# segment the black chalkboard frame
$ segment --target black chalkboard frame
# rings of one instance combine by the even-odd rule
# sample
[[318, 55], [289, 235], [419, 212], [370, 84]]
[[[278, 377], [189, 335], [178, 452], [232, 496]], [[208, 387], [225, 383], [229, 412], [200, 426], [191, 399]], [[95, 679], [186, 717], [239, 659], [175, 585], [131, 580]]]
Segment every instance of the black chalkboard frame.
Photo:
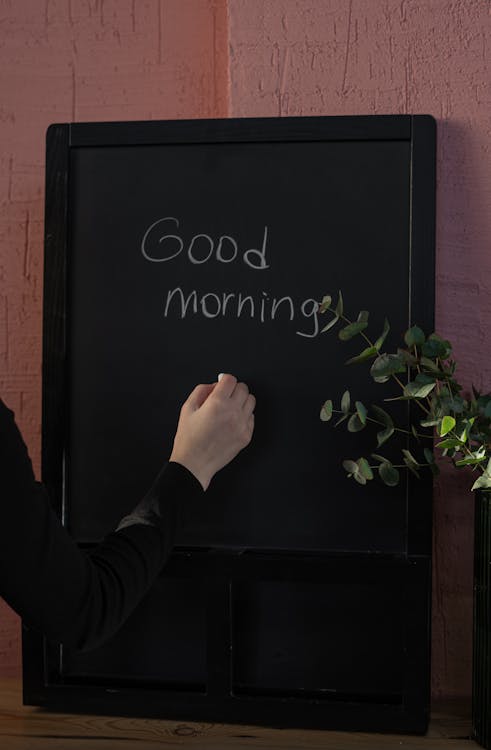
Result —
[[[49, 645], [42, 637], [24, 627], [24, 702], [64, 710], [268, 724], [273, 725], [396, 731], [426, 732], [429, 710], [431, 555], [431, 482], [418, 483], [408, 478], [407, 556], [321, 554], [317, 555], [264, 552], [238, 555], [216, 551], [177, 549], [165, 573], [177, 577], [204, 576], [207, 594], [207, 676], [205, 693], [136, 684], [116, 685], [67, 679], [63, 674], [63, 649]], [[435, 148], [436, 128], [432, 116], [387, 115], [383, 116], [262, 118], [115, 123], [78, 123], [50, 126], [47, 136], [43, 358], [43, 417], [42, 476], [61, 521], [65, 515], [64, 457], [67, 444], [67, 262], [69, 227], [69, 157], [71, 147], [243, 141], [348, 140], [405, 140], [411, 143], [411, 264], [410, 317], [428, 329], [434, 326]], [[342, 580], [347, 584], [366, 579], [396, 581], [404, 590], [404, 685], [397, 701], [357, 699], [355, 695], [341, 695], [329, 701], [325, 696], [240, 692], [234, 683], [231, 635], [233, 586], [236, 581]]]

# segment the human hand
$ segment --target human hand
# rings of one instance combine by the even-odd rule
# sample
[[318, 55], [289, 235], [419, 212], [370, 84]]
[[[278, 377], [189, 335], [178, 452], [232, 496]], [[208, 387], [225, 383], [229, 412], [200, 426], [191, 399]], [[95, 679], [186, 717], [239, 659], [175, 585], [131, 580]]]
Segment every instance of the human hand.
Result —
[[254, 411], [256, 400], [245, 383], [240, 382], [232, 375], [225, 373], [218, 383], [197, 385], [182, 406], [172, 452], [169, 460], [182, 464], [193, 473], [206, 490], [214, 474], [230, 462], [251, 440], [254, 428]]

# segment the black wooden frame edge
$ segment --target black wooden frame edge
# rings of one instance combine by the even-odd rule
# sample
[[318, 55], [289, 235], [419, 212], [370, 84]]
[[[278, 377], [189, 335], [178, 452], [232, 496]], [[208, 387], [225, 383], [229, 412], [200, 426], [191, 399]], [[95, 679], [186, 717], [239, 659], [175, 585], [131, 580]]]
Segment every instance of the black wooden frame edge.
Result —
[[364, 115], [358, 116], [334, 116], [241, 118], [201, 119], [88, 123], [70, 123], [70, 147], [97, 146], [151, 145], [157, 143], [188, 143], [248, 141], [322, 140], [327, 138], [331, 140], [409, 140], [411, 136], [411, 115]]
[[68, 218], [68, 192], [69, 126], [50, 126], [47, 131], [46, 144], [46, 189], [43, 312], [42, 395], [42, 447], [41, 476], [57, 512], [62, 516], [64, 485], [63, 467], [64, 463], [64, 448], [66, 441], [66, 309]]
[[[410, 290], [410, 323], [418, 325], [428, 333], [433, 332], [435, 323], [434, 311], [435, 303], [435, 238], [436, 216], [436, 122], [433, 117], [426, 115], [415, 115], [412, 119], [410, 204], [411, 208], [410, 225], [411, 257]], [[427, 469], [421, 473], [421, 479], [417, 480], [411, 472], [407, 472], [408, 490], [407, 528], [408, 532], [407, 547], [408, 555], [426, 554], [431, 556], [432, 548], [432, 513], [433, 477]], [[415, 406], [410, 404], [409, 415], [411, 422], [416, 421], [417, 417]], [[420, 294], [414, 293], [416, 288]]]

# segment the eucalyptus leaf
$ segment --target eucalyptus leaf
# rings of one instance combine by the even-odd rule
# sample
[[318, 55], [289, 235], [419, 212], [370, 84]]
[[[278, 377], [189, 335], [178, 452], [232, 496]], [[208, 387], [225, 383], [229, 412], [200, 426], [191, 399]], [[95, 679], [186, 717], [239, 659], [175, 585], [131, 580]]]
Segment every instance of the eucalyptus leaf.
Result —
[[377, 420], [383, 424], [385, 428], [377, 433], [377, 448], [382, 445], [391, 437], [394, 432], [394, 425], [391, 416], [379, 406], [372, 404], [371, 409]]
[[456, 466], [460, 467], [462, 466], [473, 465], [477, 465], [483, 462], [486, 458], [487, 457], [483, 456], [479, 458], [477, 457], [470, 457], [456, 461]]
[[376, 417], [380, 421], [387, 427], [393, 427], [393, 421], [391, 416], [387, 412], [377, 405], [373, 404], [372, 403], [371, 408]]
[[436, 447], [441, 448], [439, 449], [446, 450], [456, 448], [461, 448], [463, 444], [459, 439], [455, 438], [447, 438], [442, 441], [436, 443]]
[[378, 471], [381, 478], [384, 483], [389, 486], [396, 486], [399, 482], [399, 472], [389, 461], [380, 464]]
[[360, 363], [372, 358], [378, 355], [378, 350], [374, 347], [368, 347], [363, 350], [360, 354], [348, 360], [347, 360], [345, 364], [349, 364]]
[[413, 381], [406, 384], [404, 388], [404, 394], [409, 397], [414, 398], [425, 398], [435, 388], [436, 384], [435, 382], [430, 383], [426, 384], [421, 384], [417, 382]]
[[491, 488], [491, 475], [486, 472], [484, 472], [474, 483], [471, 488], [472, 491], [476, 489], [487, 489]]
[[328, 309], [330, 308], [332, 300], [332, 297], [329, 295], [325, 295], [323, 298], [319, 308], [319, 313], [323, 313]]
[[341, 317], [343, 316], [344, 308], [344, 306], [342, 294], [340, 290], [339, 289], [338, 295], [338, 299], [335, 311], [336, 316]]
[[400, 355], [388, 354], [381, 354], [372, 365], [370, 372], [375, 382], [382, 383], [389, 380], [390, 376], [397, 373], [401, 373], [406, 371], [406, 367]]
[[388, 321], [385, 317], [384, 324], [382, 333], [380, 336], [376, 341], [374, 345], [378, 352], [381, 348], [390, 330], [390, 326]]
[[360, 419], [357, 413], [350, 416], [348, 423], [348, 432], [358, 432], [364, 429], [365, 425]]
[[333, 412], [333, 404], [332, 400], [327, 400], [324, 404], [321, 409], [320, 416], [321, 421], [328, 421], [332, 418]]
[[441, 359], [447, 359], [452, 350], [450, 341], [444, 340], [436, 334], [431, 334], [422, 346], [422, 354], [427, 357], [438, 357]]
[[418, 326], [414, 326], [407, 330], [404, 336], [404, 339], [408, 347], [416, 346], [420, 346], [425, 343], [426, 338], [424, 332]]
[[444, 436], [454, 429], [456, 422], [455, 418], [447, 415], [443, 417], [440, 427], [438, 431], [440, 436]]
[[343, 413], [343, 414], [347, 414], [349, 412], [351, 401], [350, 397], [350, 393], [347, 389], [343, 395], [341, 401], [341, 409]]
[[360, 457], [356, 462], [359, 468], [359, 472], [362, 474], [365, 479], [369, 480], [373, 479], [373, 473], [371, 468], [368, 462], [364, 457]]
[[357, 473], [359, 470], [358, 464], [355, 461], [347, 459], [349, 460], [344, 460], [342, 463], [343, 468], [349, 473], [352, 474]]
[[333, 319], [325, 326], [321, 329], [321, 333], [325, 332], [329, 330], [335, 326], [339, 319], [339, 318], [336, 314]]
[[419, 480], [420, 476], [418, 472], [419, 464], [409, 450], [405, 449], [402, 449], [404, 463]]
[[339, 331], [338, 335], [340, 340], [345, 341], [349, 340], [367, 328], [368, 323], [364, 322], [355, 322], [348, 325]]
[[431, 359], [429, 357], [421, 356], [420, 361], [421, 365], [426, 368], [432, 371], [439, 373], [440, 369], [438, 365]]
[[360, 420], [364, 425], [366, 424], [367, 414], [367, 410], [363, 403], [359, 401], [355, 401], [355, 405], [358, 416]]

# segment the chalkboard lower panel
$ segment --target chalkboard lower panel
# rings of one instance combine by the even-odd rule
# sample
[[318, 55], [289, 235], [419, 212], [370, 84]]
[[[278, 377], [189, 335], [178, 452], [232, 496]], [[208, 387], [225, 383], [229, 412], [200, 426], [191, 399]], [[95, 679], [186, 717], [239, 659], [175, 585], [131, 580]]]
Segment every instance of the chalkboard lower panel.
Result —
[[[24, 703], [65, 711], [142, 716], [191, 721], [236, 722], [241, 724], [397, 732], [426, 732], [429, 713], [429, 585], [431, 570], [429, 558], [384, 558], [377, 556], [304, 555], [238, 554], [187, 549], [173, 555], [158, 583], [116, 638], [92, 652], [76, 654], [48, 648], [36, 633], [24, 631]], [[143, 622], [146, 635], [142, 642]]]
[[234, 657], [233, 689], [235, 693], [272, 694], [301, 697], [310, 696], [323, 699], [354, 700], [397, 703], [402, 701], [404, 664], [403, 590], [399, 582], [393, 579], [369, 583], [353, 581], [348, 585], [338, 583], [257, 581], [239, 583], [233, 587], [232, 602], [233, 624], [232, 646]]
[[206, 690], [206, 632], [203, 582], [199, 579], [176, 579], [162, 576], [118, 633], [101, 647], [83, 653], [61, 648], [61, 662], [60, 679], [67, 684], [103, 684], [107, 686], [123, 686], [137, 683], [149, 687], [201, 691]]

